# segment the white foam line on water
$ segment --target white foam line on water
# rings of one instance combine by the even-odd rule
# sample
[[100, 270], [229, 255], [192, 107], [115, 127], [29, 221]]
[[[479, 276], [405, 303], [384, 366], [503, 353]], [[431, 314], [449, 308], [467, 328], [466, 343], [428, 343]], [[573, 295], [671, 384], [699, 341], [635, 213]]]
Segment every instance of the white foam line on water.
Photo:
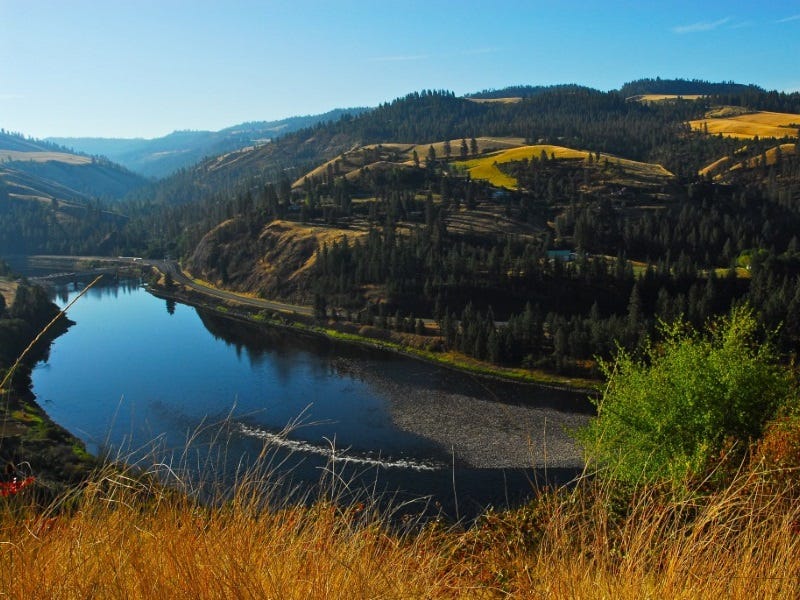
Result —
[[274, 433], [258, 428], [239, 423], [239, 431], [244, 435], [265, 440], [271, 444], [297, 452], [309, 453], [323, 456], [331, 460], [340, 461], [345, 463], [388, 468], [408, 469], [418, 471], [434, 471], [443, 469], [444, 465], [431, 461], [419, 461], [408, 459], [374, 458], [367, 456], [355, 456], [349, 455], [343, 450], [330, 446], [317, 445], [301, 440], [291, 440], [283, 435]]

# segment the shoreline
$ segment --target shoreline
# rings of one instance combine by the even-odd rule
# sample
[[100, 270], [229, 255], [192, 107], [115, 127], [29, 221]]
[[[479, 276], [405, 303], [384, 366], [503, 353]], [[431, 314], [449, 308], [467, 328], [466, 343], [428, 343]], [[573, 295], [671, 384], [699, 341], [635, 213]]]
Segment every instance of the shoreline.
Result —
[[[167, 289], [162, 284], [152, 284], [145, 285], [147, 292], [166, 300], [178, 301], [193, 307], [214, 311], [217, 315], [253, 325], [272, 327], [323, 337], [329, 340], [382, 350], [459, 372], [487, 379], [556, 390], [597, 395], [602, 382], [574, 377], [567, 377], [546, 373], [499, 367], [464, 356], [442, 353], [406, 345], [396, 340], [382, 340], [315, 324], [311, 318], [295, 313], [280, 313], [276, 311], [257, 310], [244, 304], [231, 308], [229, 302], [195, 290], [178, 289], [179, 283], [172, 289]], [[265, 312], [272, 312], [272, 317], [266, 317]]]
[[[359, 327], [355, 324], [341, 322], [320, 326], [310, 314], [310, 307], [296, 306], [279, 301], [251, 298], [232, 291], [213, 287], [209, 284], [201, 285], [184, 273], [176, 262], [167, 260], [64, 256], [58, 257], [43, 256], [37, 258], [61, 261], [79, 270], [99, 264], [113, 263], [120, 267], [135, 268], [142, 274], [143, 267], [161, 275], [157, 281], [146, 284], [147, 291], [161, 298], [176, 300], [192, 306], [218, 311], [220, 315], [231, 315], [231, 309], [242, 311], [236, 318], [249, 323], [266, 325], [299, 331], [365, 347], [381, 349], [460, 372], [488, 379], [542, 387], [552, 389], [597, 395], [601, 389], [602, 380], [572, 376], [565, 376], [541, 370], [532, 370], [519, 367], [502, 367], [454, 352], [441, 352], [413, 346], [396, 339], [391, 331], [377, 330], [387, 339], [361, 335], [356, 331], [341, 330]], [[167, 274], [173, 277], [173, 286], [169, 289], [163, 282]]]
[[38, 501], [46, 503], [73, 486], [86, 479], [98, 465], [98, 458], [87, 452], [85, 445], [80, 439], [51, 418], [33, 391], [32, 374], [34, 366], [48, 357], [52, 343], [75, 324], [62, 312], [59, 320], [42, 338], [26, 360], [18, 365], [16, 380], [0, 392], [4, 405], [0, 415], [0, 467], [15, 468], [15, 476], [22, 474], [35, 477], [34, 494]]
[[[448, 419], [451, 426], [442, 429], [440, 420], [427, 414], [434, 405], [445, 410], [456, 405], [463, 409], [463, 398], [437, 397], [438, 402], [420, 402], [410, 408], [411, 412], [399, 413], [398, 421], [422, 422], [427, 428], [424, 435], [440, 441], [444, 447], [459, 446], [464, 466], [473, 469], [508, 468], [578, 468], [578, 463], [573, 451], [566, 451], [558, 435], [553, 437], [549, 427], [524, 432], [526, 443], [518, 445], [526, 452], [522, 460], [509, 452], [500, 453], [513, 463], [496, 465], [497, 456], [487, 453], [483, 445], [474, 443], [474, 425], [480, 426], [480, 418], [468, 428]], [[556, 389], [576, 392], [575, 387], [550, 385], [532, 381], [517, 381], [461, 368], [449, 362], [432, 361], [408, 348], [392, 345], [385, 341], [345, 334], [336, 330], [313, 326], [310, 318], [300, 318], [298, 323], [267, 311], [235, 307], [223, 300], [209, 300], [205, 295], [187, 290], [165, 290], [157, 286], [145, 286], [144, 291], [156, 298], [171, 300], [196, 308], [221, 321], [231, 320], [250, 327], [254, 325], [284, 330], [291, 336], [298, 334], [329, 340], [333, 344], [342, 342], [353, 347], [359, 346], [376, 349], [396, 355], [418, 360], [439, 367], [444, 366], [453, 371], [467, 372], [481, 378], [514, 383], [540, 389]], [[26, 443], [29, 456], [22, 458], [31, 462], [34, 474], [50, 489], [76, 483], [97, 463], [97, 457], [87, 454], [84, 446], [67, 430], [52, 421], [29, 389], [26, 399], [33, 409], [20, 412], [20, 418], [31, 421], [30, 425], [41, 427], [42, 416], [50, 433], [41, 441], [46, 445], [34, 448]], [[501, 420], [510, 441], [521, 435], [517, 430], [524, 419], [514, 418], [515, 407], [509, 407]], [[546, 465], [538, 463], [542, 456], [549, 457]], [[472, 414], [481, 415], [486, 413], [478, 407]], [[575, 416], [579, 420], [586, 417]]]

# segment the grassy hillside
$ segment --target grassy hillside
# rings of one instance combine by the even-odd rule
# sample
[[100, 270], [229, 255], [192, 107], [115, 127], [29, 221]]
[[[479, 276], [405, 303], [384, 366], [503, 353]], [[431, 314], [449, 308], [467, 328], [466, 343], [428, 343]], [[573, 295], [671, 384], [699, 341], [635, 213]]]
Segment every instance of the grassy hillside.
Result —
[[[501, 90], [489, 90], [461, 98], [445, 91], [413, 93], [356, 116], [287, 134], [273, 144], [232, 152], [203, 161], [189, 174], [176, 175], [148, 194], [149, 198], [198, 200], [202, 195], [231, 186], [231, 182], [259, 179], [275, 182], [286, 176], [292, 183], [302, 180], [305, 175], [344, 154], [375, 145], [399, 144], [416, 147], [419, 159], [424, 165], [431, 142], [439, 159], [444, 157], [444, 140], [450, 140], [452, 159], [461, 159], [460, 139], [516, 139], [512, 145], [498, 145], [495, 149], [533, 143], [588, 150], [640, 162], [660, 164], [679, 177], [695, 177], [698, 170], [720, 155], [717, 142], [710, 139], [686, 139], [686, 123], [703, 119], [712, 106], [734, 105], [748, 112], [759, 110], [796, 112], [800, 104], [794, 95], [769, 94], [753, 86], [677, 80], [642, 80], [625, 86], [619, 91], [604, 92], [577, 85], [549, 86], [516, 86]], [[707, 96], [703, 100], [687, 102], [627, 102], [626, 97], [647, 94], [665, 96]], [[403, 160], [384, 158], [385, 162], [408, 162], [409, 156]], [[690, 142], [693, 147], [692, 153], [683, 150]], [[507, 102], [512, 97], [522, 101]]]
[[763, 138], [774, 138], [797, 137], [800, 131], [800, 114], [791, 114], [761, 111], [756, 111], [729, 117], [706, 116], [708, 118], [692, 120], [688, 123], [693, 130], [715, 135], [720, 134], [724, 136], [747, 139], [756, 137]]
[[48, 142], [24, 138], [15, 134], [0, 133], [0, 178], [17, 189], [11, 192], [15, 198], [50, 201], [54, 199], [78, 203], [83, 203], [100, 198], [108, 200], [119, 199], [136, 189], [145, 186], [146, 180], [109, 161], [70, 152], [64, 148]]
[[242, 224], [237, 218], [220, 224], [206, 235], [186, 263], [187, 270], [197, 277], [214, 284], [256, 294], [268, 298], [282, 297], [304, 303], [309, 300], [311, 285], [307, 273], [315, 264], [318, 252], [324, 244], [332, 245], [335, 241], [354, 240], [364, 235], [367, 229], [351, 226], [346, 229], [328, 226], [303, 224], [282, 220], [273, 221], [261, 229], [253, 246], [251, 241], [235, 234]]
[[724, 180], [728, 176], [735, 173], [759, 167], [771, 167], [777, 165], [785, 158], [790, 158], [798, 155], [798, 144], [792, 143], [785, 143], [768, 148], [756, 156], [747, 156], [747, 147], [740, 149], [738, 155], [722, 157], [706, 166], [699, 171], [699, 175], [712, 178], [716, 181]]
[[638, 180], [667, 179], [675, 176], [660, 165], [637, 162], [601, 153], [598, 159], [595, 154], [584, 150], [577, 150], [560, 146], [537, 144], [496, 152], [468, 161], [454, 163], [467, 170], [472, 178], [489, 181], [493, 186], [516, 189], [518, 185], [515, 178], [502, 171], [500, 165], [514, 161], [539, 160], [544, 156], [546, 160], [569, 161], [588, 161], [591, 153], [595, 161], [609, 164], [619, 168], [620, 172], [615, 178], [621, 179], [627, 177]]
[[19, 161], [40, 163], [49, 162], [56, 162], [73, 165], [84, 165], [93, 163], [91, 157], [72, 154], [64, 152], [42, 151], [32, 151], [28, 152], [5, 149], [0, 149], [0, 162], [10, 162]]
[[[271, 496], [269, 481], [252, 475], [239, 484], [235, 493], [212, 505], [143, 482], [136, 473], [106, 469], [50, 507], [40, 508], [22, 498], [2, 504], [0, 522], [4, 535], [3, 564], [17, 576], [2, 578], [0, 591], [11, 598], [95, 596], [130, 599], [170, 596], [322, 599], [347, 598], [741, 598], [797, 598], [796, 576], [799, 571], [797, 487], [773, 485], [765, 470], [746, 469], [724, 489], [680, 499], [656, 488], [644, 489], [624, 500], [624, 493], [610, 485], [585, 481], [573, 490], [545, 493], [523, 509], [507, 512], [489, 512], [471, 528], [408, 519], [398, 522], [368, 501], [342, 506], [323, 501], [306, 508], [285, 505]], [[272, 510], [264, 506], [271, 499], [277, 504]]]
[[701, 94], [689, 94], [685, 95], [671, 94], [643, 94], [629, 97], [628, 100], [642, 102], [646, 103], [653, 102], [673, 101], [678, 100], [695, 100], [705, 97]]
[[351, 179], [358, 176], [364, 168], [373, 169], [388, 169], [414, 166], [414, 155], [416, 154], [418, 164], [425, 165], [431, 148], [437, 158], [443, 159], [447, 158], [446, 145], [450, 145], [450, 159], [460, 156], [462, 141], [467, 147], [466, 155], [471, 155], [474, 146], [477, 154], [484, 154], [502, 149], [513, 148], [524, 145], [524, 139], [517, 137], [478, 137], [469, 139], [462, 138], [418, 144], [383, 143], [360, 146], [349, 150], [325, 162], [298, 178], [293, 184], [292, 188], [299, 188], [306, 180], [321, 179], [330, 175], [337, 176], [345, 176]]

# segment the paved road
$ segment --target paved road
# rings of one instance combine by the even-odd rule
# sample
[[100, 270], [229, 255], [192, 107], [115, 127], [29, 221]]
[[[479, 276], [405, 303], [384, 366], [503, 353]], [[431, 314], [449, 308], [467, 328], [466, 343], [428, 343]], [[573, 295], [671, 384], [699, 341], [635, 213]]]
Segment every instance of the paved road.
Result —
[[176, 261], [168, 260], [156, 260], [142, 259], [139, 263], [154, 267], [163, 273], [170, 275], [175, 283], [182, 285], [202, 294], [219, 299], [253, 307], [282, 312], [309, 316], [313, 316], [313, 307], [305, 305], [295, 305], [282, 302], [256, 298], [221, 289], [205, 286], [194, 281], [183, 272]]
[[[198, 293], [214, 298], [247, 306], [286, 313], [307, 316], [314, 316], [313, 306], [304, 305], [296, 305], [283, 302], [252, 297], [221, 289], [199, 284], [184, 273], [177, 262], [173, 260], [159, 260], [134, 257], [73, 256], [46, 256], [41, 255], [27, 257], [31, 259], [42, 259], [57, 264], [59, 260], [67, 262], [88, 261], [104, 267], [94, 269], [98, 274], [116, 266], [132, 266], [141, 265], [153, 267], [164, 273], [169, 273], [175, 283], [189, 288]], [[422, 318], [423, 322], [428, 329], [438, 330], [439, 324], [432, 318]], [[70, 273], [59, 273], [60, 277]], [[506, 324], [497, 321], [498, 326]]]
[[[60, 261], [89, 261], [97, 265], [130, 266], [142, 265], [154, 267], [163, 273], [169, 273], [175, 283], [182, 285], [204, 295], [215, 298], [248, 306], [269, 310], [308, 316], [313, 316], [313, 307], [304, 305], [295, 305], [282, 302], [256, 298], [221, 289], [210, 287], [197, 283], [184, 273], [177, 262], [173, 260], [157, 260], [134, 257], [71, 256], [32, 256], [28, 259], [41, 259], [56, 263]], [[104, 269], [94, 269], [98, 271], [105, 271], [108, 267]]]

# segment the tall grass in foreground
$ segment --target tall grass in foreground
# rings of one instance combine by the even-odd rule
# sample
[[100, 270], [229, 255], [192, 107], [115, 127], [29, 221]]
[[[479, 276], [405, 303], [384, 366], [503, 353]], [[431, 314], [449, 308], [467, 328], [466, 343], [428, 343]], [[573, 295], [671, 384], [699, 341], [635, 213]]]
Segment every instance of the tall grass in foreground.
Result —
[[573, 489], [544, 493], [528, 506], [514, 511], [487, 514], [470, 529], [438, 524], [399, 526], [374, 504], [342, 506], [322, 500], [304, 508], [273, 502], [267, 509], [263, 497], [272, 487], [254, 471], [240, 479], [233, 494], [218, 503], [200, 503], [195, 495], [151, 483], [132, 472], [110, 466], [48, 508], [38, 508], [30, 498], [18, 497], [0, 505], [0, 594], [15, 598], [196, 598], [490, 598], [495, 597], [590, 598], [800, 598], [800, 509], [797, 486], [754, 467], [740, 472], [726, 488], [703, 495], [699, 491], [677, 500], [673, 493], [654, 487], [626, 495], [599, 479], [582, 481]]

